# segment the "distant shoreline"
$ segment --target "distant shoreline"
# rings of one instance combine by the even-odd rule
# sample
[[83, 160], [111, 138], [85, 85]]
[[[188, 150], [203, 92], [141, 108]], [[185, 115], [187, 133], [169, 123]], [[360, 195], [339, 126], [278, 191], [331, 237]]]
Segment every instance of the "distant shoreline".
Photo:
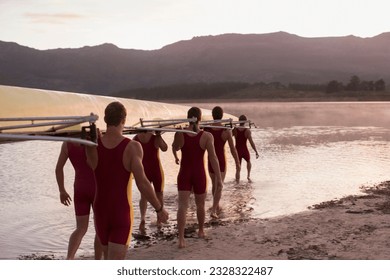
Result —
[[230, 103], [235, 102], [239, 103], [252, 102], [284, 102], [288, 103], [299, 102], [390, 102], [390, 95], [388, 99], [357, 99], [353, 98], [347, 99], [348, 98], [338, 99], [332, 99], [310, 98], [300, 98], [302, 99], [292, 98], [259, 99], [251, 98], [246, 99], [244, 98], [224, 98], [202, 99], [194, 99], [172, 100], [168, 99], [150, 100], [148, 101], [179, 104], [194, 103]]
[[242, 103], [247, 102], [307, 102], [390, 102], [390, 91], [388, 95], [372, 96], [366, 95], [356, 96], [324, 97], [279, 97], [267, 98], [261, 97], [257, 98], [251, 97], [250, 98], [240, 97], [239, 96], [226, 98], [227, 97], [217, 98], [199, 98], [171, 99], [149, 99], [149, 101], [180, 104], [196, 102], [197, 103], [208, 103], [223, 102], [227, 103], [236, 102]]
[[181, 104], [182, 103], [195, 102], [199, 103], [220, 102], [273, 102], [385, 102], [390, 101], [390, 90], [377, 92], [369, 91], [345, 91], [332, 93], [328, 93], [320, 91], [308, 91], [286, 90], [274, 90], [256, 91], [252, 89], [251, 90], [245, 91], [245, 90], [223, 94], [210, 94], [201, 97], [193, 93], [193, 98], [190, 98], [190, 93], [183, 93], [183, 95], [179, 95], [160, 94], [159, 97], [145, 93], [141, 95], [120, 95], [115, 97], [117, 97], [146, 100], [160, 102]]

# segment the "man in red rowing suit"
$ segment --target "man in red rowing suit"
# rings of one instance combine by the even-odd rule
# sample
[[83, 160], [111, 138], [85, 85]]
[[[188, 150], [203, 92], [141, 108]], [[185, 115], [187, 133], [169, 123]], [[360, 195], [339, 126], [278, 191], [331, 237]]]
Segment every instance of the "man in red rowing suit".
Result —
[[[236, 180], [238, 181], [240, 170], [240, 163], [236, 149], [233, 142], [233, 139], [231, 130], [224, 128], [221, 123], [215, 122], [212, 128], [205, 128], [204, 130], [209, 132], [213, 135], [215, 151], [219, 162], [222, 179], [224, 181], [226, 174], [226, 165], [225, 146], [226, 142], [228, 142], [231, 153], [235, 161], [236, 167]], [[214, 218], [218, 218], [218, 213], [221, 209], [219, 204], [222, 194], [222, 189], [217, 188], [216, 184], [216, 180], [215, 173], [209, 161], [208, 166], [209, 173], [211, 180], [212, 184], [213, 204], [210, 216]], [[219, 106], [213, 107], [212, 114], [213, 118], [215, 121], [223, 119], [223, 109]], [[217, 128], [219, 126], [222, 128]]]
[[133, 220], [133, 216], [131, 196], [132, 175], [139, 190], [152, 205], [156, 210], [159, 222], [166, 222], [168, 218], [168, 214], [160, 203], [150, 183], [145, 174], [142, 162], [143, 152], [140, 143], [126, 138], [122, 134], [126, 119], [126, 108], [119, 102], [112, 102], [106, 107], [104, 120], [107, 126], [106, 133], [99, 140], [98, 147], [87, 147], [87, 160], [90, 166], [94, 171], [97, 185], [94, 206], [96, 228], [98, 236], [102, 245], [105, 259], [124, 259], [131, 239], [131, 235]]
[[[141, 144], [143, 151], [143, 158], [142, 162], [144, 167], [145, 173], [150, 182], [152, 183], [157, 197], [161, 205], [163, 205], [164, 176], [164, 173], [161, 164], [159, 154], [159, 150], [166, 151], [168, 147], [166, 143], [159, 132], [154, 133], [150, 132], [143, 132], [136, 135], [133, 140], [137, 141]], [[141, 196], [139, 204], [141, 217], [141, 221], [139, 226], [139, 230], [141, 234], [146, 234], [145, 227], [145, 221], [147, 206], [147, 201], [145, 197], [141, 194]], [[161, 225], [160, 223], [156, 224], [160, 227]]]
[[[72, 200], [65, 187], [64, 172], [64, 167], [69, 157], [69, 159], [75, 171], [74, 188], [74, 196], [73, 196], [76, 221], [76, 228], [71, 235], [69, 239], [67, 257], [68, 260], [73, 259], [88, 228], [90, 214], [90, 210], [93, 205], [96, 185], [94, 175], [92, 170], [88, 165], [86, 159], [85, 148], [78, 144], [63, 142], [57, 162], [55, 172], [60, 194], [60, 202], [66, 206], [70, 206]], [[97, 260], [102, 258], [102, 251], [100, 243], [95, 233], [94, 249], [96, 261]]]
[[204, 228], [205, 216], [205, 202], [207, 190], [207, 184], [204, 162], [204, 156], [206, 149], [213, 169], [215, 170], [217, 188], [222, 189], [222, 179], [219, 166], [218, 159], [215, 153], [212, 134], [199, 130], [199, 122], [201, 119], [201, 111], [198, 107], [193, 107], [188, 110], [187, 118], [197, 118], [196, 123], [190, 123], [186, 129], [197, 132], [197, 135], [178, 132], [175, 134], [172, 148], [176, 162], [180, 162], [177, 156], [177, 151], [181, 150], [181, 157], [180, 168], [177, 180], [178, 186], [178, 204], [177, 220], [179, 236], [179, 248], [183, 248], [186, 246], [184, 236], [186, 221], [186, 217], [190, 194], [193, 190], [197, 211], [198, 227], [198, 237], [205, 238]]
[[[247, 145], [247, 140], [249, 140], [251, 146], [255, 152], [256, 154], [256, 160], [259, 156], [257, 150], [252, 138], [250, 129], [245, 127], [245, 121], [247, 121], [247, 117], [244, 115], [239, 116], [239, 121], [241, 121], [240, 126], [233, 129], [233, 134], [235, 138], [236, 142], [236, 148], [240, 162], [241, 163], [243, 158], [247, 163], [247, 178], [249, 182], [250, 180], [251, 164], [249, 151]], [[239, 176], [238, 179], [239, 181]]]

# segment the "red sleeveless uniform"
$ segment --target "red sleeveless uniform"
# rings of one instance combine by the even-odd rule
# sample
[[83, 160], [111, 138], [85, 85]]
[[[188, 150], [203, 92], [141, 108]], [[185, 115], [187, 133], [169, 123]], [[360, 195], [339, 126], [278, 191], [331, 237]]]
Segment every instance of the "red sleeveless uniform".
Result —
[[82, 146], [75, 145], [71, 143], [67, 143], [68, 156], [73, 167], [75, 171], [74, 188], [74, 196], [73, 198], [76, 216], [82, 216], [90, 214], [90, 210], [93, 205], [95, 194], [96, 185], [93, 170], [88, 166], [85, 152], [85, 148]]
[[94, 206], [96, 230], [99, 238], [102, 245], [106, 245], [110, 242], [126, 245], [130, 243], [131, 239], [132, 221], [133, 216], [131, 194], [131, 173], [126, 170], [123, 165], [123, 154], [127, 145], [131, 140], [125, 137], [115, 148], [109, 149], [104, 146], [100, 139], [97, 147], [98, 155], [98, 163], [95, 172], [97, 186]]
[[137, 134], [134, 138], [135, 141], [137, 141], [141, 144], [143, 151], [143, 159], [142, 164], [143, 162], [144, 170], [146, 175], [149, 180], [153, 185], [155, 192], [163, 192], [164, 184], [163, 185], [164, 179], [164, 175], [159, 156], [159, 149], [154, 146], [156, 136], [152, 135], [149, 140], [149, 142], [145, 143], [141, 142]]
[[247, 145], [247, 138], [245, 135], [247, 128], [241, 130], [237, 128], [235, 128], [236, 134], [235, 133], [236, 145], [235, 145], [238, 155], [238, 157], [241, 164], [242, 159], [245, 159], [247, 162], [250, 161], [250, 156], [249, 151]]
[[189, 191], [193, 190], [195, 194], [202, 194], [206, 193], [207, 187], [207, 183], [204, 164], [204, 157], [205, 151], [200, 146], [200, 139], [204, 131], [200, 131], [197, 135], [192, 137], [183, 132], [184, 141], [184, 145], [181, 149], [182, 155], [180, 168], [177, 180], [178, 184], [178, 191]]
[[[226, 170], [226, 164], [225, 149], [224, 149], [226, 141], [222, 139], [222, 135], [225, 130], [224, 129], [220, 129], [208, 128], [206, 131], [210, 132], [213, 136], [214, 140], [214, 145], [216, 154], [219, 162], [220, 168], [220, 172], [225, 172]], [[210, 160], [208, 163], [208, 169], [210, 173], [215, 173], [211, 165]]]

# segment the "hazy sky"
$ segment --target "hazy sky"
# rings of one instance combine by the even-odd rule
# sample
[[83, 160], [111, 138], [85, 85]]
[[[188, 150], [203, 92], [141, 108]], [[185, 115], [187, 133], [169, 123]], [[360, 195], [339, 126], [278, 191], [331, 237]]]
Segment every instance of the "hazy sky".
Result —
[[304, 37], [319, 37], [353, 35], [361, 37], [372, 37], [384, 32], [390, 32], [390, 1], [386, 0], [194, 0], [0, 0], [0, 41], [15, 42], [22, 45], [40, 49], [65, 48], [73, 48], [98, 45], [104, 43], [112, 43], [121, 48], [130, 49], [157, 49], [177, 41], [190, 39], [195, 36], [214, 35], [229, 33], [257, 34], [284, 31]]

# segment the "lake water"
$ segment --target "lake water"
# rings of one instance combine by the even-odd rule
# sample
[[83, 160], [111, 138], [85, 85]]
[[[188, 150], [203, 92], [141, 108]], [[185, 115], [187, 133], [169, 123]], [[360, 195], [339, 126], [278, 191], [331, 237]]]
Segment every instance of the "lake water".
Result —
[[[240, 103], [226, 103], [188, 104], [210, 109], [215, 105], [221, 105], [226, 112], [236, 115], [245, 114], [258, 126], [251, 131], [261, 158], [256, 160], [250, 147], [252, 162], [252, 182], [247, 182], [245, 162], [241, 172], [241, 180], [239, 184], [234, 183], [234, 166], [232, 158], [228, 152], [228, 168], [222, 201], [223, 210], [222, 219], [259, 218], [267, 218], [299, 212], [314, 204], [348, 195], [359, 193], [361, 185], [371, 185], [389, 179], [390, 175], [390, 103], [385, 102], [355, 103], [274, 103], [244, 102]], [[53, 142], [30, 141], [25, 142], [0, 145], [0, 255], [0, 259], [17, 259], [20, 255], [39, 254], [52, 254], [59, 258], [65, 258], [69, 235], [73, 231], [75, 223], [73, 206], [67, 207], [60, 204], [54, 170], [61, 143]], [[176, 178], [178, 169], [170, 149], [165, 153], [161, 153], [165, 174], [166, 183], [165, 190], [166, 205], [171, 217], [170, 224], [175, 224], [177, 201]], [[90, 228], [81, 245], [77, 255], [92, 256], [93, 225], [91, 221]], [[67, 190], [72, 191], [74, 171], [68, 162], [65, 170]], [[135, 216], [135, 233], [139, 222], [138, 200], [139, 196], [135, 185], [133, 187], [134, 210]], [[194, 205], [190, 205], [189, 222], [195, 222]], [[155, 221], [154, 211], [148, 211], [148, 225]], [[172, 141], [172, 134], [168, 133], [162, 135], [170, 147]], [[211, 206], [211, 196], [209, 191], [207, 207]], [[147, 231], [154, 231], [154, 227], [150, 226]]]

